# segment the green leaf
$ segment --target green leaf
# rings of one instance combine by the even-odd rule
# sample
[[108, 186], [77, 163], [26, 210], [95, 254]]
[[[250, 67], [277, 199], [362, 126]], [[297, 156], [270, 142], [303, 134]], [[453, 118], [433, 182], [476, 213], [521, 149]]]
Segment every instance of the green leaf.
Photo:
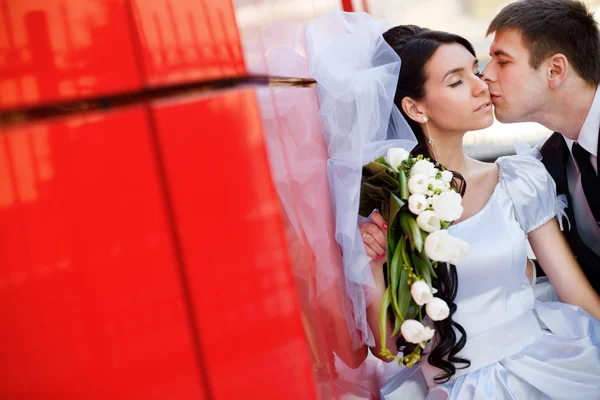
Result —
[[431, 274], [429, 266], [425, 262], [419, 255], [415, 253], [411, 253], [411, 260], [415, 268], [418, 275], [427, 283], [431, 286], [432, 285], [431, 278]]
[[386, 237], [387, 235], [387, 252], [388, 258], [393, 256], [397, 245], [397, 238], [400, 236], [398, 230], [398, 220], [388, 221], [388, 227]]
[[[410, 291], [410, 288], [407, 283], [408, 279], [408, 273], [405, 268], [401, 269], [400, 279], [397, 291], [398, 299], [398, 312], [404, 322], [405, 316], [412, 298]], [[407, 261], [406, 252], [406, 246], [398, 246], [402, 254], [402, 259]]]
[[382, 163], [375, 161], [373, 161], [363, 166], [363, 177], [369, 177], [377, 174], [388, 169], [389, 169], [389, 167]]
[[361, 193], [359, 209], [359, 215], [366, 218], [377, 208], [377, 203], [373, 198], [366, 194], [361, 191]]
[[398, 303], [397, 295], [399, 283], [399, 276], [401, 269], [401, 254], [402, 250], [405, 246], [405, 239], [406, 238], [402, 237], [399, 243], [394, 252], [390, 266], [390, 280], [389, 285], [391, 286], [392, 300], [392, 306], [395, 312], [398, 317], [396, 318], [402, 317], [402, 313], [400, 311]]
[[388, 192], [387, 188], [367, 182], [366, 180], [361, 183], [361, 198], [364, 196], [368, 196], [376, 201], [388, 201], [389, 199]]
[[393, 193], [389, 193], [389, 201], [390, 207], [388, 219], [388, 226], [395, 220], [398, 213], [406, 203], [399, 198], [394, 194]]
[[389, 190], [380, 186], [373, 185], [363, 180], [361, 187], [360, 197], [359, 214], [364, 217], [368, 217], [372, 213], [374, 209], [381, 207], [381, 204], [389, 202]]
[[411, 271], [412, 269], [412, 265], [406, 251], [406, 246], [402, 252], [403, 265], [407, 266]]
[[400, 221], [401, 227], [404, 233], [408, 235], [412, 250], [417, 250], [420, 254], [423, 250], [423, 239], [421, 234], [421, 230], [412, 214], [408, 212], [400, 212]]
[[438, 262], [437, 261], [432, 263], [428, 260], [429, 261], [429, 265], [432, 267], [431, 270], [431, 275], [436, 278], [438, 278], [437, 273], [436, 275], [435, 269], [437, 268], [438, 264]]
[[389, 214], [389, 209], [390, 207], [388, 202], [386, 201], [379, 203], [379, 210], [382, 215], [387, 221], [387, 217]]
[[388, 287], [384, 293], [380, 310], [380, 329], [381, 349], [387, 349], [386, 343], [387, 331], [387, 311], [390, 304], [390, 288]]
[[436, 265], [432, 263], [430, 259], [428, 257], [424, 251], [423, 253], [417, 254], [417, 255], [422, 262], [426, 265], [429, 272], [429, 275], [434, 277], [437, 278], [437, 276], [434, 269]]
[[392, 335], [392, 336], [396, 336], [399, 332], [401, 327], [402, 322], [401, 321], [399, 318], [395, 317], [394, 320], [394, 329]]
[[398, 289], [398, 310], [403, 322], [406, 318], [406, 314], [412, 297], [410, 292], [410, 288], [407, 284], [408, 274], [405, 270], [402, 270], [400, 283]]
[[417, 317], [419, 310], [421, 307], [417, 305], [414, 301], [411, 301], [406, 314], [405, 317], [407, 319], [414, 319]]
[[410, 195], [408, 187], [408, 181], [407, 176], [404, 170], [400, 170], [398, 174], [399, 191], [400, 197], [403, 200], [407, 201]]
[[396, 173], [388, 169], [386, 169], [372, 175], [367, 178], [363, 177], [363, 182], [366, 182], [372, 185], [387, 188], [391, 190], [396, 191], [399, 186], [398, 182], [393, 175]]

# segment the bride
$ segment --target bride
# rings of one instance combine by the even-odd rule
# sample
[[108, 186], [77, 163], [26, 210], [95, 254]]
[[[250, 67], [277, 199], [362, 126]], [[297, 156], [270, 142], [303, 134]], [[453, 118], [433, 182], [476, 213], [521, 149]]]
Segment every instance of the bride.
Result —
[[[470, 254], [458, 265], [438, 266], [438, 279], [433, 281], [439, 296], [451, 306], [450, 319], [430, 323], [437, 333], [416, 368], [403, 370], [382, 392], [386, 398], [417, 399], [599, 399], [600, 392], [600, 299], [580, 269], [561, 233], [557, 216], [562, 212], [553, 181], [534, 154], [501, 157], [494, 163], [483, 163], [464, 155], [462, 143], [465, 132], [486, 128], [494, 122], [488, 87], [480, 78], [479, 66], [472, 45], [461, 36], [408, 25], [388, 29], [382, 37], [402, 61], [393, 102], [410, 126], [418, 142], [412, 153], [425, 155], [455, 173], [454, 185], [463, 196], [464, 213], [449, 229], [452, 235], [470, 243]], [[374, 281], [366, 317], [375, 342], [370, 348], [375, 356], [381, 353], [379, 322], [381, 300], [385, 289], [384, 275], [386, 222], [380, 214], [375, 213], [360, 228]], [[535, 301], [531, 281], [535, 282], [534, 271], [527, 260], [526, 239], [562, 302], [543, 303]], [[387, 346], [392, 355], [405, 350], [411, 344], [391, 334], [392, 323], [388, 323]]]

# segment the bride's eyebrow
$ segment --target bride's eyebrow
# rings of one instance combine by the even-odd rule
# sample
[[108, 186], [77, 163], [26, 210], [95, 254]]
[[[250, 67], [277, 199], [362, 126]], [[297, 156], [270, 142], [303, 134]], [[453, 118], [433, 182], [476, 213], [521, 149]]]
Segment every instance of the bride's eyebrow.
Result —
[[[460, 67], [447, 71], [442, 80], [442, 83], [446, 78], [447, 76], [460, 72], [464, 71], [464, 69], [463, 67]], [[479, 62], [479, 60], [477, 59], [475, 59], [473, 64], [473, 68], [474, 67], [478, 66]]]

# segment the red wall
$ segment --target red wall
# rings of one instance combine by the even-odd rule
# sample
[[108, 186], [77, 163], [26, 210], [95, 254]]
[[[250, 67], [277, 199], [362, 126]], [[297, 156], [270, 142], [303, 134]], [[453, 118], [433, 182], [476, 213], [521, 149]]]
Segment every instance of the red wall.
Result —
[[[38, 119], [0, 128], [0, 312], [3, 322], [0, 332], [0, 399], [168, 399], [315, 398], [310, 355], [302, 323], [278, 199], [271, 178], [262, 135], [262, 126], [254, 89], [237, 89], [143, 101], [127, 106], [46, 119]], [[43, 105], [64, 112], [60, 102], [140, 92], [145, 88], [185, 82], [203, 82], [246, 74], [233, 7], [229, 1], [205, 1], [149, 0], [0, 0], [0, 113]]]

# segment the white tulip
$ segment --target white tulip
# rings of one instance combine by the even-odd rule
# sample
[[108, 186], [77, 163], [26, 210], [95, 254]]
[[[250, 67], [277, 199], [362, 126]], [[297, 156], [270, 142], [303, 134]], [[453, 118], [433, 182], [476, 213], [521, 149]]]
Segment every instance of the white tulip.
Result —
[[425, 210], [417, 217], [416, 221], [420, 228], [425, 231], [430, 233], [441, 229], [441, 221], [433, 211], [429, 210]]
[[421, 306], [426, 304], [433, 299], [433, 295], [431, 287], [424, 281], [420, 280], [415, 282], [411, 285], [411, 293], [413, 300], [414, 298], [415, 303]]
[[448, 306], [446, 302], [439, 298], [435, 297], [426, 304], [426, 312], [430, 319], [434, 321], [440, 321], [448, 318], [450, 311]]
[[413, 214], [418, 215], [422, 212], [427, 209], [428, 206], [426, 197], [422, 194], [414, 194], [409, 197], [408, 201], [409, 205], [409, 209]]
[[402, 162], [408, 159], [410, 154], [409, 152], [402, 148], [389, 148], [386, 156], [386, 160], [393, 168], [398, 169]]
[[426, 239], [424, 246], [426, 254], [431, 260], [442, 262], [449, 262], [455, 253], [457, 246], [458, 246], [457, 239], [450, 235], [447, 230], [439, 230], [429, 234]]
[[448, 170], [445, 170], [441, 172], [442, 176], [441, 178], [443, 182], [449, 183], [452, 181], [453, 177], [453, 176], [452, 172]]
[[421, 338], [420, 336], [421, 342], [421, 347], [424, 348], [425, 348], [424, 342], [428, 341], [432, 339], [436, 331], [428, 327], [424, 327], [422, 331], [421, 332]]
[[429, 182], [433, 191], [437, 190], [444, 191], [447, 189], [447, 183], [440, 179], [433, 179]]
[[407, 342], [416, 344], [420, 344], [424, 340], [423, 337], [426, 337], [429, 333], [424, 332], [425, 328], [421, 322], [411, 319], [406, 319], [402, 324], [400, 330], [402, 335]]
[[459, 239], [456, 239], [456, 245], [455, 249], [450, 257], [449, 262], [452, 264], [456, 265], [460, 264], [469, 252], [469, 247], [468, 243]]
[[425, 194], [428, 189], [429, 181], [429, 177], [422, 174], [418, 174], [416, 175], [412, 175], [409, 180], [408, 183], [409, 192], [412, 194]]
[[418, 160], [410, 170], [410, 176], [422, 174], [428, 177], [435, 177], [439, 169], [435, 168], [434, 164], [429, 161], [425, 160]]
[[454, 191], [447, 191], [433, 197], [432, 207], [437, 216], [444, 221], [453, 221], [459, 219], [463, 211], [463, 207], [461, 206], [462, 198], [460, 194]]

